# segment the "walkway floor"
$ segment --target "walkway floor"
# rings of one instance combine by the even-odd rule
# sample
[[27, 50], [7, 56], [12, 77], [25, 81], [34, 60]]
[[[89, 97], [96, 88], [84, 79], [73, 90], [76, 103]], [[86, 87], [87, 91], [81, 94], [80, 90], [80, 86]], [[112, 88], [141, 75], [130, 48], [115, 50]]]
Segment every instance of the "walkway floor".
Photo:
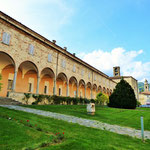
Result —
[[[128, 135], [132, 137], [141, 138], [141, 132], [142, 131], [127, 127], [123, 127], [116, 125], [112, 125], [105, 123], [104, 123], [94, 120], [85, 119], [77, 117], [55, 113], [47, 111], [39, 110], [31, 108], [21, 107], [22, 106], [8, 105], [0, 105], [2, 107], [6, 107], [6, 108], [18, 110], [26, 112], [35, 114], [52, 118], [69, 122], [74, 123], [76, 123], [83, 126], [95, 128], [103, 130], [105, 130], [119, 134], [126, 135]], [[150, 139], [150, 131], [145, 131], [144, 134], [145, 139]]]

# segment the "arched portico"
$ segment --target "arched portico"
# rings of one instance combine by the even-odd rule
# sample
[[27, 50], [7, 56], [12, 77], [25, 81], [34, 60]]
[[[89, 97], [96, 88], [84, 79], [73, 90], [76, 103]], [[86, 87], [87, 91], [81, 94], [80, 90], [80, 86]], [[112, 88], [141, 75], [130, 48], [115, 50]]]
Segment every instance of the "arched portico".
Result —
[[93, 86], [93, 97], [91, 98], [95, 99], [97, 94], [97, 85], [95, 83]]
[[103, 87], [103, 93], [106, 94], [106, 89], [107, 88]]
[[79, 97], [81, 97], [85, 98], [86, 97], [86, 93], [85, 95], [86, 91], [85, 93], [86, 89], [85, 86], [85, 82], [82, 78], [79, 82]]
[[39, 94], [42, 94], [53, 95], [54, 80], [55, 76], [53, 70], [49, 68], [45, 68], [41, 71], [40, 78], [40, 82], [39, 86], [40, 84], [39, 89]]
[[2, 81], [1, 79], [2, 87], [2, 88], [0, 92], [0, 96], [4, 96], [4, 98], [7, 94], [7, 92], [12, 90], [13, 88], [14, 77], [15, 71], [15, 62], [13, 58], [9, 55], [7, 53], [3, 52], [0, 51], [0, 72], [2, 76]]
[[16, 92], [32, 93], [36, 93], [38, 88], [38, 77], [39, 79], [38, 73], [38, 69], [37, 67], [33, 62], [29, 61], [26, 61], [22, 62], [19, 66], [17, 75], [16, 88]]
[[91, 94], [92, 88], [92, 86], [90, 82], [88, 82], [86, 86], [86, 98], [91, 99], [91, 96], [92, 92]]
[[56, 92], [57, 90], [57, 95], [60, 96], [67, 96], [67, 84], [68, 80], [67, 76], [63, 73], [59, 73], [57, 76], [56, 81], [56, 85], [57, 89]]
[[98, 93], [102, 93], [102, 87], [100, 86], [98, 86]]
[[68, 96], [73, 97], [77, 97], [78, 95], [78, 84], [77, 80], [73, 75], [69, 80], [69, 93], [70, 95]]
[[109, 90], [107, 87], [107, 95], [109, 96], [110, 95]]

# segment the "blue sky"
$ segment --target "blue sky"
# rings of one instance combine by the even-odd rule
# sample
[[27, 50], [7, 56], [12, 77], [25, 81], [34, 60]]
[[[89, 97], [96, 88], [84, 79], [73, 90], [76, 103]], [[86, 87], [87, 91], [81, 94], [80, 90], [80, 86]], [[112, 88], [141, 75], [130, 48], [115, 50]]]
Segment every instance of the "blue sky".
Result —
[[56, 39], [58, 45], [63, 46], [61, 47], [67, 46], [69, 52], [74, 53], [79, 57], [93, 66], [102, 71], [112, 77], [112, 70], [113, 66], [121, 66], [121, 75], [131, 75], [140, 81], [144, 81], [146, 77], [150, 82], [150, 18], [149, 20], [150, 12], [150, 0], [81, 0], [21, 0], [0, 0], [0, 10], [16, 19], [47, 38], [50, 40]]

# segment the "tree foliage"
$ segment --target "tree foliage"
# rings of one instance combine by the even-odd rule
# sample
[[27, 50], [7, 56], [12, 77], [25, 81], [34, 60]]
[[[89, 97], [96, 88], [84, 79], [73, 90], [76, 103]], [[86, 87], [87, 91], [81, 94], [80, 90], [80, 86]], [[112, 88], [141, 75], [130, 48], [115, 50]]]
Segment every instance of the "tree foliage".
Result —
[[120, 79], [122, 80], [117, 84], [115, 89], [114, 90], [114, 91], [109, 98], [109, 102], [108, 106], [111, 107], [120, 108], [131, 109], [135, 109], [136, 107], [137, 102], [134, 91], [127, 81], [124, 80], [124, 79]]
[[96, 103], [102, 105], [103, 107], [103, 105], [108, 103], [109, 101], [109, 97], [106, 95], [102, 93], [98, 93], [96, 97]]
[[[0, 83], [0, 90], [1, 92], [2, 84], [2, 83]], [[0, 81], [2, 78], [1, 73], [0, 75]]]

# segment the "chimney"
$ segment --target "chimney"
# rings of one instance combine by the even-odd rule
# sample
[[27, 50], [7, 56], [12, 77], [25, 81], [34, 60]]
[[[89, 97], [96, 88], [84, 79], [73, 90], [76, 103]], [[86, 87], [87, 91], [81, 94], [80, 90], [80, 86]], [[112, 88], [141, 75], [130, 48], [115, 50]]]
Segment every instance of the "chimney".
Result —
[[53, 43], [56, 44], [56, 40], [52, 40]]
[[75, 54], [77, 53], [73, 53], [73, 56], [77, 55]]
[[64, 47], [65, 52], [67, 49], [67, 47]]

